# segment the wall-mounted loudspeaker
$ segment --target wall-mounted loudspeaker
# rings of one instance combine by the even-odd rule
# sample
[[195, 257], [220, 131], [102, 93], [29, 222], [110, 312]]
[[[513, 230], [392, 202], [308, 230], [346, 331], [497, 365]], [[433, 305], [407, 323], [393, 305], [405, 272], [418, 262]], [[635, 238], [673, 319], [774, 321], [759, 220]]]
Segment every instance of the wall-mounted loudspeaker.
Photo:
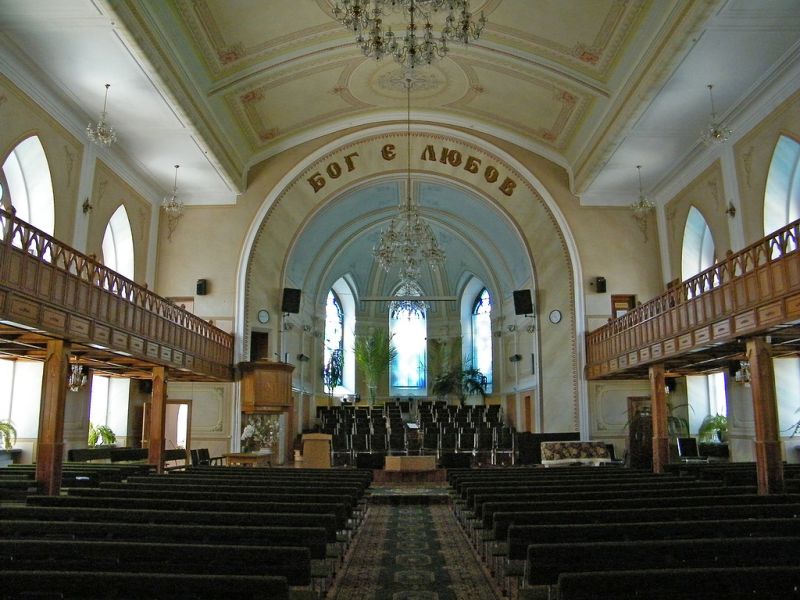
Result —
[[295, 314], [300, 312], [301, 289], [285, 288], [284, 287], [281, 308], [282, 313], [293, 313]]
[[208, 284], [207, 279], [198, 279], [196, 283], [196, 295], [202, 296], [207, 294]]
[[524, 290], [516, 290], [513, 292], [515, 315], [529, 315], [533, 314], [533, 310], [531, 292], [528, 288]]
[[598, 293], [605, 293], [606, 291], [606, 280], [604, 277], [600, 277], [598, 276], [595, 281], [596, 291]]

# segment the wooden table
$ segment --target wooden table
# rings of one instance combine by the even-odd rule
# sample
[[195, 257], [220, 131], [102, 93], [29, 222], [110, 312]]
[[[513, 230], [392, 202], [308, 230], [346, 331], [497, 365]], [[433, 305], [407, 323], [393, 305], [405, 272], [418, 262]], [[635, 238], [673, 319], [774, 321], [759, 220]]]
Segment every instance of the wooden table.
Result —
[[226, 460], [226, 465], [231, 466], [264, 467], [271, 466], [271, 451], [265, 451], [267, 452], [244, 453], [228, 453], [223, 455]]

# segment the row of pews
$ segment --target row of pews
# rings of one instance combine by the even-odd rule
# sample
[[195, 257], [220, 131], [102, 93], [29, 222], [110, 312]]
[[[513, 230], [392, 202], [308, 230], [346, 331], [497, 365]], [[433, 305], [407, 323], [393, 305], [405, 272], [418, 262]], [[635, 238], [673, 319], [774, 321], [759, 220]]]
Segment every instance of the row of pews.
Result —
[[[779, 599], [800, 598], [800, 493], [761, 496], [756, 493], [754, 465], [733, 465], [727, 479], [716, 465], [706, 479], [696, 465], [689, 470], [660, 475], [638, 470], [588, 467], [452, 470], [448, 472], [454, 513], [490, 572], [509, 598], [576, 600], [662, 599], [739, 598]], [[787, 490], [800, 491], [800, 466], [786, 465]]]
[[233, 593], [238, 600], [310, 600], [324, 597], [365, 514], [372, 475], [370, 470], [261, 469], [207, 466], [161, 474], [131, 473], [122, 481], [105, 480], [92, 487], [70, 487], [60, 496], [30, 495], [25, 502], [0, 506], [0, 563], [0, 588], [3, 598], [132, 599], [180, 600], [229, 598]]

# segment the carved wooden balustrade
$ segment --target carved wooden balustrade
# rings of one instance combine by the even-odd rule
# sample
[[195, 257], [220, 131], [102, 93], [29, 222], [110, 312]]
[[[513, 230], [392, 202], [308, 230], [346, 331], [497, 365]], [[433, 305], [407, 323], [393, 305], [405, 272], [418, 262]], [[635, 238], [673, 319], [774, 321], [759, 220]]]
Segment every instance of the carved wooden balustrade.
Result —
[[625, 374], [638, 375], [651, 363], [668, 362], [672, 358], [721, 345], [739, 338], [780, 330], [783, 326], [800, 321], [800, 252], [798, 248], [799, 219], [735, 254], [730, 255], [710, 268], [653, 299], [631, 310], [627, 314], [588, 334], [586, 339], [587, 357], [586, 375], [590, 379], [617, 377]]
[[190, 379], [195, 375], [218, 380], [232, 380], [233, 337], [172, 303], [6, 212], [0, 209], [0, 320], [34, 329], [56, 338], [66, 339], [96, 348], [106, 349], [112, 353], [138, 358], [148, 364], [166, 366]]

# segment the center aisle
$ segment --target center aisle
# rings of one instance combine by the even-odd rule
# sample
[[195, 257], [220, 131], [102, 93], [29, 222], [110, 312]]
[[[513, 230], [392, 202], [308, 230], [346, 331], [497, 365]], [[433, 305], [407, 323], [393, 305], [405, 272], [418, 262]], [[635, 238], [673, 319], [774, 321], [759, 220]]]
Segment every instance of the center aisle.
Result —
[[501, 597], [479, 563], [447, 505], [373, 505], [355, 540], [346, 564], [327, 598], [337, 600], [499, 600]]

